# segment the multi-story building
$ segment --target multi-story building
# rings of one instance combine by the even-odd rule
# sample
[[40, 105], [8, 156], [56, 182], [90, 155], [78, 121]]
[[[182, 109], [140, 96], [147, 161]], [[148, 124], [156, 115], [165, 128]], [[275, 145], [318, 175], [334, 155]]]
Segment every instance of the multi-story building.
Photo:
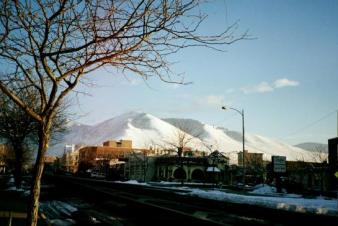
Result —
[[127, 155], [125, 164], [124, 173], [125, 178], [127, 178], [131, 180], [144, 181], [149, 181], [153, 179], [155, 172], [155, 160], [157, 157], [153, 155], [149, 156], [146, 152], [140, 153], [141, 152], [137, 153], [134, 152]]
[[137, 149], [132, 147], [132, 140], [122, 140], [118, 141], [107, 141], [103, 143], [103, 146], [86, 146], [79, 149], [79, 171], [85, 171], [89, 169], [93, 169], [97, 171], [105, 171], [109, 168], [118, 168], [120, 171], [122, 167], [123, 168], [128, 155], [135, 153], [144, 153], [147, 155], [152, 151], [145, 149]]
[[[252, 168], [259, 167], [263, 167], [263, 153], [253, 153], [249, 152], [246, 150], [244, 150], [244, 166], [247, 168], [254, 167]], [[243, 152], [238, 152], [238, 164], [239, 166], [243, 166]]]
[[72, 144], [73, 145], [65, 145], [64, 149], [64, 153], [61, 159], [61, 161], [62, 169], [67, 172], [73, 173], [77, 173], [79, 165], [79, 148], [81, 148], [81, 146]]

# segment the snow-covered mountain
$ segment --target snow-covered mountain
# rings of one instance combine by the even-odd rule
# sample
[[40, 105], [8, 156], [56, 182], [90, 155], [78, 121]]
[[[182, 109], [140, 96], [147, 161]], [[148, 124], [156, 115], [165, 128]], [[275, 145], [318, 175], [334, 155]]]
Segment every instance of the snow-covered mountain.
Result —
[[[161, 119], [149, 114], [140, 112], [128, 112], [128, 113], [117, 116], [98, 124], [91, 126], [78, 124], [70, 126], [62, 141], [50, 148], [49, 153], [55, 155], [62, 155], [64, 144], [102, 145], [103, 141], [111, 140], [130, 139], [133, 143], [133, 147], [138, 148], [148, 148], [151, 146], [160, 148], [167, 147], [165, 148], [173, 147], [177, 141], [178, 136], [185, 133], [169, 123], [164, 121]], [[190, 139], [191, 135], [187, 134], [188, 139], [192, 141], [188, 143], [195, 149], [207, 151], [205, 144], [200, 139]]]
[[[77, 124], [70, 126], [62, 141], [51, 147], [49, 154], [59, 155], [63, 155], [63, 148], [65, 144], [101, 145], [104, 141], [113, 139], [117, 140], [122, 139], [132, 139], [134, 148], [163, 147], [169, 147], [177, 142], [178, 137], [187, 133], [190, 141], [187, 145], [194, 149], [206, 151], [214, 150], [218, 150], [229, 156], [232, 163], [237, 163], [237, 152], [242, 151], [242, 137], [241, 133], [227, 130], [221, 127], [214, 127], [210, 125], [202, 123], [196, 120], [188, 119], [161, 119], [149, 114], [140, 112], [130, 112], [112, 118], [101, 123], [92, 126]], [[280, 141], [257, 135], [247, 133], [245, 136], [245, 148], [250, 152], [256, 152], [263, 153], [264, 159], [270, 159], [272, 155], [280, 155], [287, 156], [287, 160], [298, 160], [313, 161], [312, 155], [307, 151], [300, 148], [289, 145]], [[192, 135], [194, 138], [190, 139]]]
[[[208, 145], [212, 145], [212, 149], [216, 149], [228, 154], [232, 159], [237, 159], [237, 152], [242, 150], [242, 134], [238, 132], [234, 131], [228, 130], [222, 127], [214, 127], [207, 124], [204, 124], [198, 121], [189, 119], [163, 119], [166, 121], [174, 125], [178, 126], [183, 125], [183, 130], [189, 133], [190, 128], [200, 134], [199, 138]], [[278, 155], [287, 156], [287, 160], [294, 160], [315, 161], [313, 154], [306, 150], [285, 143], [278, 140], [272, 139], [259, 135], [247, 133], [245, 135], [245, 149], [251, 152], [264, 153], [263, 157], [267, 160], [270, 160], [272, 155]], [[203, 130], [203, 133], [199, 132], [199, 131]]]

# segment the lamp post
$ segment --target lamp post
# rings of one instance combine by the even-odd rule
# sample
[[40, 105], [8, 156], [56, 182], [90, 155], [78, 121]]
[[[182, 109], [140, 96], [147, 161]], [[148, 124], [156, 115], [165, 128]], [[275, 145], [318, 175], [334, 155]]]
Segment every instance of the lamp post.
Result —
[[243, 186], [245, 186], [245, 172], [246, 174], [245, 169], [245, 135], [244, 118], [244, 109], [241, 110], [241, 111], [237, 109], [229, 107], [222, 106], [222, 110], [226, 110], [228, 109], [233, 110], [240, 114], [242, 117], [242, 160], [243, 172], [243, 176], [242, 183], [243, 181]]

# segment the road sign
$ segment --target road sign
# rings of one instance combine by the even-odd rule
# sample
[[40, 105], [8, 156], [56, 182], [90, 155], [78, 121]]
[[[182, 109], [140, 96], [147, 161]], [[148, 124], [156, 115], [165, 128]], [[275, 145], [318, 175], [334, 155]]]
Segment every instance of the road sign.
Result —
[[286, 171], [286, 157], [284, 156], [272, 156], [273, 171], [276, 173], [285, 173]]

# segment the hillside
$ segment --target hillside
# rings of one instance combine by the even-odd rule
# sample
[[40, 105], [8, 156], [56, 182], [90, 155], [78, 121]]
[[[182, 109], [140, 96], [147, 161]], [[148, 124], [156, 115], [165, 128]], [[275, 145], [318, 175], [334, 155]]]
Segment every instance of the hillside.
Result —
[[328, 151], [328, 145], [326, 144], [310, 142], [305, 142], [307, 143], [301, 143], [294, 146], [300, 148], [301, 148], [308, 151], [315, 152], [322, 152], [327, 153]]
[[[230, 157], [232, 163], [237, 163], [237, 152], [242, 151], [242, 134], [235, 131], [231, 131], [221, 127], [216, 127], [191, 119], [161, 119], [150, 114], [139, 112], [130, 112], [117, 116], [92, 126], [77, 124], [71, 125], [68, 132], [63, 138], [61, 142], [51, 147], [49, 154], [59, 155], [63, 155], [63, 148], [65, 144], [102, 145], [103, 141], [111, 139], [131, 139], [135, 148], [145, 148], [154, 147], [165, 148], [174, 147], [170, 144], [177, 142], [178, 134], [187, 133], [189, 137], [194, 137], [188, 145], [192, 148], [204, 151], [219, 150]], [[263, 153], [264, 158], [268, 160], [271, 159], [271, 155], [286, 155], [288, 160], [299, 160], [312, 161], [312, 156], [310, 152], [273, 139], [258, 135], [247, 133], [245, 137], [246, 149], [250, 152], [256, 152]]]

